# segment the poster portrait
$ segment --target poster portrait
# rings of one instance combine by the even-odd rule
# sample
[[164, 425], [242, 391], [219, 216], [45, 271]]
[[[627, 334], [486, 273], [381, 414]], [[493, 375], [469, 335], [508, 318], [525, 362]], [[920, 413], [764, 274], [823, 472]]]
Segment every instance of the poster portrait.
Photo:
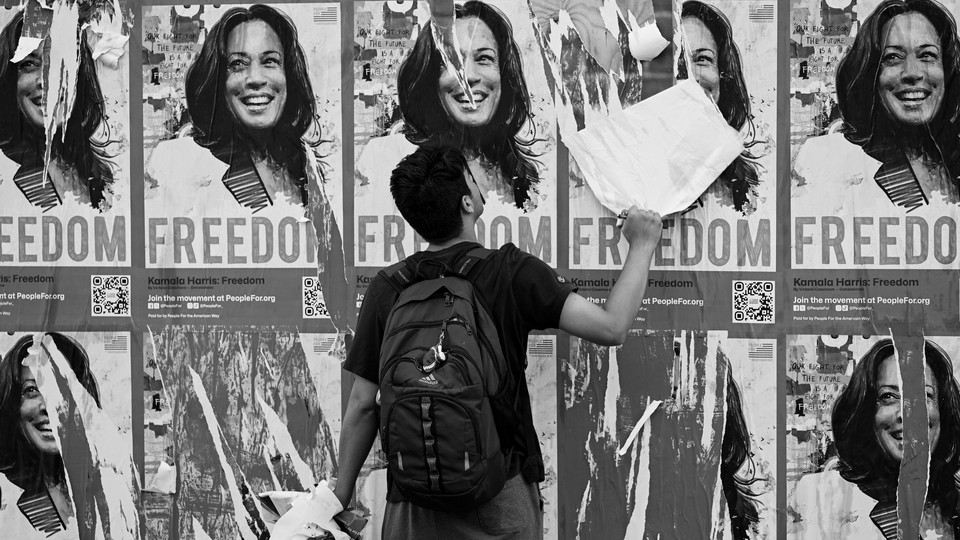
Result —
[[428, 2], [400, 2], [366, 1], [355, 4], [355, 45], [358, 51], [354, 65], [355, 89], [355, 260], [358, 267], [385, 267], [427, 246], [403, 220], [390, 197], [389, 182], [391, 172], [403, 157], [413, 152], [418, 145], [437, 141], [463, 148], [472, 173], [483, 193], [486, 208], [476, 227], [479, 240], [486, 247], [496, 248], [509, 242], [553, 265], [557, 263], [556, 126], [547, 74], [527, 3], [513, 0], [458, 2], [456, 29], [474, 104], [449, 70], [443, 70], [443, 62], [432, 38]]
[[336, 446], [340, 430], [340, 362], [344, 356], [343, 337], [336, 334], [302, 334], [294, 328], [252, 327], [247, 328], [168, 326], [144, 335], [144, 507], [148, 536], [178, 538], [262, 538], [271, 528], [269, 507], [258, 497], [269, 491], [304, 492], [337, 471]]
[[960, 4], [951, 0], [921, 0], [905, 2], [851, 0], [844, 2], [795, 1], [791, 15], [791, 166], [792, 259], [794, 268], [956, 269], [956, 212], [959, 201], [960, 156], [957, 151], [958, 107], [956, 60], [958, 41], [955, 18], [960, 12]]
[[[563, 388], [558, 431], [564, 435], [559, 466], [563, 489], [560, 501], [561, 528], [567, 538], [774, 538], [777, 530], [776, 493], [777, 421], [768, 399], [776, 389], [775, 339], [730, 339], [725, 332], [661, 331], [628, 336], [622, 347], [602, 347], [572, 337], [569, 362], [562, 363]], [[653, 400], [661, 401], [630, 446], [625, 445], [631, 432]]]
[[342, 197], [341, 84], [339, 70], [329, 67], [340, 65], [340, 6], [336, 2], [307, 4], [154, 6], [142, 8], [145, 241], [147, 267], [290, 267], [301, 268], [342, 266]]
[[0, 201], [0, 264], [24, 266], [83, 266], [130, 267], [130, 204], [128, 54], [127, 43], [131, 21], [124, 19], [119, 3], [86, 1], [73, 3], [59, 2], [48, 5], [32, 0], [17, 8], [0, 10]]
[[94, 537], [140, 538], [138, 513], [140, 487], [132, 450], [131, 417], [130, 335], [124, 332], [85, 332], [67, 333], [38, 331], [0, 334], [0, 431], [0, 517], [5, 537], [26, 539]]
[[[787, 423], [786, 428], [787, 462], [787, 537], [793, 539], [859, 538], [884, 540], [897, 537], [899, 527], [905, 536], [953, 538], [958, 532], [956, 527], [957, 463], [958, 388], [956, 377], [960, 347], [960, 337], [933, 336], [906, 338], [901, 336], [800, 335], [787, 337]], [[921, 474], [909, 474], [910, 466]]]
[[[664, 270], [774, 270], [776, 265], [776, 128], [777, 114], [776, 71], [769, 68], [777, 63], [776, 3], [748, 0], [689, 0], [678, 4], [680, 26], [673, 45], [678, 45], [670, 72], [657, 72], [665, 63], [637, 62], [628, 55], [629, 33], [634, 26], [621, 18], [612, 35], [619, 37], [614, 50], [624, 56], [621, 70], [605, 69], [594, 52], [591, 58], [578, 51], [590, 42], [583, 38], [585, 23], [572, 18], [561, 43], [561, 74], [566, 85], [589, 88], [596, 84], [599, 89], [569, 102], [579, 130], [622, 108], [630, 107], [652, 93], [643, 86], [661, 86], [665, 80], [694, 78], [717, 105], [725, 121], [738, 132], [745, 149], [688, 209], [666, 217], [653, 268]], [[615, 270], [621, 266], [627, 250], [627, 241], [621, 237], [615, 214], [601, 207], [572, 156], [570, 163], [570, 268], [589, 270]], [[640, 5], [636, 19], [640, 26], [652, 21], [653, 9]]]

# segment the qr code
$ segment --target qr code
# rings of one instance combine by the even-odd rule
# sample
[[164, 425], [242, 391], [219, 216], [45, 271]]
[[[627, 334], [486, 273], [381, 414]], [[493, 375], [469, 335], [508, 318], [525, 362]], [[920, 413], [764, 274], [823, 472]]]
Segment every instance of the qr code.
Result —
[[311, 319], [328, 318], [329, 316], [325, 303], [320, 282], [316, 277], [306, 276], [302, 278], [302, 314], [303, 318]]
[[733, 280], [733, 321], [744, 323], [774, 323], [775, 288], [773, 281], [753, 281]]
[[91, 275], [91, 315], [103, 317], [124, 316], [130, 316], [130, 293], [131, 280], [129, 275]]

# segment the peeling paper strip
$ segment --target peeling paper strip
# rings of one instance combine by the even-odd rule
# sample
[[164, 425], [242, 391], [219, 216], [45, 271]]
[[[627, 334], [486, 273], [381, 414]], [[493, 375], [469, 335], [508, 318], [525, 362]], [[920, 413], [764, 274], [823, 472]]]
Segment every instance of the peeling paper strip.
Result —
[[617, 400], [621, 393], [621, 389], [619, 377], [618, 353], [621, 349], [618, 347], [610, 347], [608, 360], [607, 381], [602, 411], [603, 425], [603, 430], [612, 440], [616, 440], [617, 436]]
[[454, 0], [429, 0], [431, 15], [431, 27], [433, 40], [448, 70], [455, 74], [458, 82], [469, 102], [470, 108], [477, 108], [468, 79], [468, 75], [465, 70], [465, 65], [461, 54], [455, 27], [455, 11]]
[[646, 528], [646, 515], [649, 502], [651, 473], [650, 466], [650, 452], [651, 430], [644, 430], [640, 443], [635, 448], [635, 454], [639, 453], [639, 460], [635, 482], [637, 487], [634, 493], [634, 502], [633, 509], [629, 518], [624, 539], [642, 538]]
[[262, 453], [264, 460], [264, 464], [269, 472], [271, 477], [271, 483], [275, 490], [279, 490], [282, 489], [282, 485], [274, 470], [270, 449], [266, 444], [262, 446]]
[[[704, 371], [703, 408], [704, 428], [701, 435], [701, 448], [710, 448], [713, 440], [723, 441], [722, 427], [718, 438], [714, 438], [713, 424], [708, 420], [715, 417], [714, 411], [717, 407], [718, 397], [722, 398], [720, 402], [721, 406], [722, 418], [726, 417], [726, 382], [727, 370], [731, 369], [727, 360], [722, 367], [719, 363], [719, 348], [721, 332], [707, 332], [707, 346], [706, 365]], [[717, 376], [722, 369], [722, 377]], [[726, 339], [725, 331], [721, 336]]]
[[245, 540], [257, 540], [246, 521], [247, 512], [243, 504], [243, 499], [233, 471], [228, 462], [224, 450], [220, 430], [215, 418], [213, 409], [203, 385], [202, 380], [196, 371], [191, 366], [189, 370], [191, 375], [195, 393], [200, 403], [208, 430], [212, 438], [224, 475], [234, 509], [234, 517], [240, 536]]
[[630, 447], [637, 436], [640, 430], [663, 401], [659, 400], [652, 400], [647, 406], [643, 414], [620, 449], [618, 451], [618, 455], [623, 456]]
[[[44, 58], [44, 64], [47, 75], [44, 82], [44, 118], [46, 137], [44, 177], [47, 177], [49, 164], [52, 158], [52, 143], [58, 129], [65, 127], [71, 115], [76, 95], [77, 77], [80, 59], [80, 49], [84, 34], [79, 29], [79, 2], [58, 2], [55, 6], [50, 32], [50, 41], [49, 58]], [[57, 91], [56, 99], [52, 99], [52, 91]], [[66, 137], [65, 128], [61, 136]]]
[[[102, 504], [98, 498], [97, 515], [109, 515], [109, 520], [96, 529], [108, 538], [120, 538], [137, 539], [141, 537], [139, 526], [139, 476], [135, 468], [131, 445], [124, 437], [119, 429], [95, 401], [76, 377], [67, 360], [58, 349], [49, 335], [45, 335], [43, 344], [58, 372], [64, 376], [70, 392], [69, 398], [76, 404], [92, 460], [91, 467], [98, 471], [102, 491], [105, 496]], [[106, 508], [99, 507], [105, 502]]]
[[292, 438], [283, 421], [277, 414], [265, 401], [258, 392], [256, 398], [263, 412], [267, 427], [279, 451], [290, 457], [294, 469], [302, 486], [307, 490], [316, 484], [312, 471], [299, 454], [293, 442]]

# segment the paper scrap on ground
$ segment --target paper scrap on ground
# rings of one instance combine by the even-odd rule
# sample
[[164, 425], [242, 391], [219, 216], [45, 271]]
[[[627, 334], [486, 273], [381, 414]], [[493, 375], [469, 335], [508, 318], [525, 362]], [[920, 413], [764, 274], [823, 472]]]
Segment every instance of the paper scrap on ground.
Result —
[[634, 427], [624, 444], [618, 451], [618, 455], [623, 456], [628, 450], [639, 433], [641, 428], [648, 420], [655, 410], [656, 410], [663, 401], [657, 400], [653, 400], [648, 405], [640, 419]]
[[713, 102], [694, 79], [687, 79], [668, 89], [565, 137], [565, 142], [580, 168], [589, 186], [602, 204], [615, 214], [633, 205], [655, 211], [665, 216], [688, 208], [716, 179], [744, 149], [738, 132], [729, 126]]

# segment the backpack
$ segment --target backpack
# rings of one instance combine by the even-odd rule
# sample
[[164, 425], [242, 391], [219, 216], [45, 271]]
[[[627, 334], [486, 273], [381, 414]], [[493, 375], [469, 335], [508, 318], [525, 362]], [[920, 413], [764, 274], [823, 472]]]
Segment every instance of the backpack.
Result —
[[471, 280], [494, 251], [476, 248], [459, 259], [452, 271], [443, 264], [437, 277], [427, 278], [403, 262], [381, 271], [381, 275], [400, 293], [387, 318], [379, 358], [379, 410], [381, 441], [393, 484], [407, 500], [424, 507], [440, 511], [463, 510], [490, 500], [500, 492], [506, 479], [506, 462], [496, 427], [491, 400], [504, 389], [509, 374], [497, 332], [490, 315], [477, 300]]

